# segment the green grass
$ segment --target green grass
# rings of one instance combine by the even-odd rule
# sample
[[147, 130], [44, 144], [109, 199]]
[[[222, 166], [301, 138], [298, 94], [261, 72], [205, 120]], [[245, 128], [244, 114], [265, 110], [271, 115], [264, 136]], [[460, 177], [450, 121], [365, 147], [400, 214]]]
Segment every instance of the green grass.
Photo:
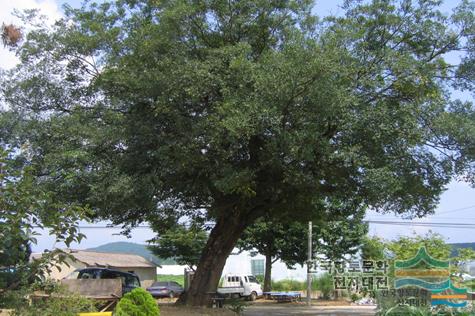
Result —
[[301, 291], [306, 289], [306, 282], [304, 281], [299, 281], [291, 279], [282, 279], [284, 280], [276, 281], [272, 280], [271, 287], [272, 287], [272, 291]]
[[184, 276], [182, 275], [169, 275], [157, 274], [156, 280], [159, 281], [172, 281], [176, 282], [182, 286], [184, 286]]
[[[291, 279], [282, 279], [284, 280], [276, 281], [272, 280], [272, 291], [303, 291], [307, 289], [307, 281], [299, 281]], [[327, 274], [325, 274], [318, 276], [314, 276], [312, 280], [312, 290], [317, 290], [325, 293], [325, 294], [329, 293], [333, 291], [333, 279], [331, 275]]]

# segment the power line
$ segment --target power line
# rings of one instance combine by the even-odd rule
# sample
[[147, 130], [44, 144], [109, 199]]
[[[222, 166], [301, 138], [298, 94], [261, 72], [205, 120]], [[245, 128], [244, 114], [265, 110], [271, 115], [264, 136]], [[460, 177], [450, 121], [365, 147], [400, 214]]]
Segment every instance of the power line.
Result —
[[[398, 221], [393, 221], [371, 220], [365, 220], [362, 222], [372, 223], [370, 224], [386, 225], [409, 226], [419, 226], [436, 227], [459, 228], [475, 228], [475, 223], [465, 223], [443, 222], [420, 222]], [[76, 228], [83, 229], [128, 229], [123, 227], [119, 226], [97, 225], [99, 226], [91, 225], [80, 225]], [[130, 227], [130, 229], [151, 229], [151, 225], [139, 225], [141, 226]], [[35, 228], [42, 228], [39, 226], [32, 226]]]
[[445, 225], [464, 226], [471, 226], [475, 225], [475, 223], [464, 223], [444, 222], [418, 222], [398, 221], [386, 221], [372, 220], [368, 220], [365, 222], [373, 223], [392, 224], [400, 224], [411, 225], [415, 224], [432, 225]]
[[[435, 214], [430, 214], [430, 216], [438, 216], [439, 214], [443, 214], [452, 213], [456, 212], [473, 208], [475, 208], [475, 205], [470, 205], [472, 206], [468, 206], [460, 208], [439, 212], [433, 213]], [[378, 217], [382, 217], [387, 216], [387, 215], [396, 217], [399, 215], [405, 215], [403, 214], [376, 214], [370, 216]]]
[[469, 206], [461, 208], [451, 210], [447, 211], [440, 212], [437, 214], [443, 214], [456, 212], [468, 209], [474, 208], [475, 206], [475, 205], [470, 205], [472, 206]]
[[378, 225], [404, 226], [408, 227], [415, 226], [434, 228], [454, 228], [471, 229], [475, 229], [475, 223], [461, 223], [439, 222], [412, 222], [390, 221], [373, 221], [369, 220], [371, 221], [366, 221], [366, 222]]

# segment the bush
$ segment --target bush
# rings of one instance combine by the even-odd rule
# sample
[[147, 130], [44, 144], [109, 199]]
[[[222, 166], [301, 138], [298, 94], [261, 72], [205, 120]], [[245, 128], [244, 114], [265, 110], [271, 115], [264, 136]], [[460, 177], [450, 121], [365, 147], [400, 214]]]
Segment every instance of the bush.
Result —
[[377, 313], [378, 316], [430, 316], [433, 314], [432, 313], [429, 308], [425, 307], [415, 307], [407, 305], [397, 305], [390, 308], [382, 310], [379, 310]]
[[272, 281], [271, 283], [271, 287], [273, 291], [286, 291], [284, 292], [291, 291], [302, 291], [306, 289], [306, 282], [289, 279], [283, 279], [285, 280], [276, 281]]
[[350, 297], [351, 301], [354, 302], [355, 302], [361, 299], [363, 297], [361, 296], [360, 295], [356, 293], [352, 293]]
[[160, 315], [159, 308], [154, 298], [148, 292], [141, 288], [136, 288], [129, 293], [125, 294], [123, 298], [119, 301], [115, 310], [115, 316], [156, 316]]
[[53, 296], [48, 298], [33, 301], [31, 305], [25, 304], [16, 307], [13, 314], [15, 316], [35, 316], [39, 315], [50, 316], [76, 316], [80, 313], [87, 312], [96, 312], [97, 310], [93, 301], [77, 295], [72, 295], [62, 294], [61, 297], [57, 297]]
[[328, 273], [325, 273], [313, 279], [312, 284], [312, 288], [321, 292], [324, 299], [330, 299], [332, 293], [334, 289], [333, 283], [333, 279], [332, 275]]
[[227, 308], [233, 312], [237, 315], [242, 315], [242, 314], [247, 306], [248, 306], [248, 303], [245, 302], [240, 299], [232, 299], [227, 301], [229, 302]]
[[28, 304], [28, 302], [26, 298], [28, 294], [29, 293], [27, 289], [21, 289], [17, 290], [14, 290], [2, 292], [0, 292], [0, 309], [16, 309], [16, 308], [24, 306]]

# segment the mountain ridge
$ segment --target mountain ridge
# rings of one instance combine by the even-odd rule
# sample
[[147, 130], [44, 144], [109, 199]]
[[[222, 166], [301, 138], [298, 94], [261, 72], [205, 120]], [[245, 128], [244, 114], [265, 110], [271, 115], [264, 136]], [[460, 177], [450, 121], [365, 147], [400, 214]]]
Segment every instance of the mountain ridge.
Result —
[[107, 243], [96, 247], [85, 249], [91, 251], [109, 253], [125, 253], [138, 255], [157, 265], [172, 265], [176, 264], [175, 260], [171, 259], [166, 259], [160, 258], [154, 255], [147, 247], [147, 245], [138, 243], [126, 242], [121, 241], [119, 242], [115, 242]]

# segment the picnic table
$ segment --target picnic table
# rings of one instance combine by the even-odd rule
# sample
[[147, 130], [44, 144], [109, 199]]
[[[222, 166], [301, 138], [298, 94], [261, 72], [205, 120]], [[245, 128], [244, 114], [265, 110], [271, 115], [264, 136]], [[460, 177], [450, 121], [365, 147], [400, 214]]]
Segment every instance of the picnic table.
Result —
[[264, 296], [270, 299], [276, 300], [279, 302], [287, 302], [300, 301], [301, 299], [301, 293], [299, 292], [263, 292]]
[[223, 308], [224, 306], [224, 300], [225, 300], [224, 296], [223, 296], [216, 292], [207, 292], [206, 294], [210, 295], [211, 303], [210, 301], [211, 308]]

